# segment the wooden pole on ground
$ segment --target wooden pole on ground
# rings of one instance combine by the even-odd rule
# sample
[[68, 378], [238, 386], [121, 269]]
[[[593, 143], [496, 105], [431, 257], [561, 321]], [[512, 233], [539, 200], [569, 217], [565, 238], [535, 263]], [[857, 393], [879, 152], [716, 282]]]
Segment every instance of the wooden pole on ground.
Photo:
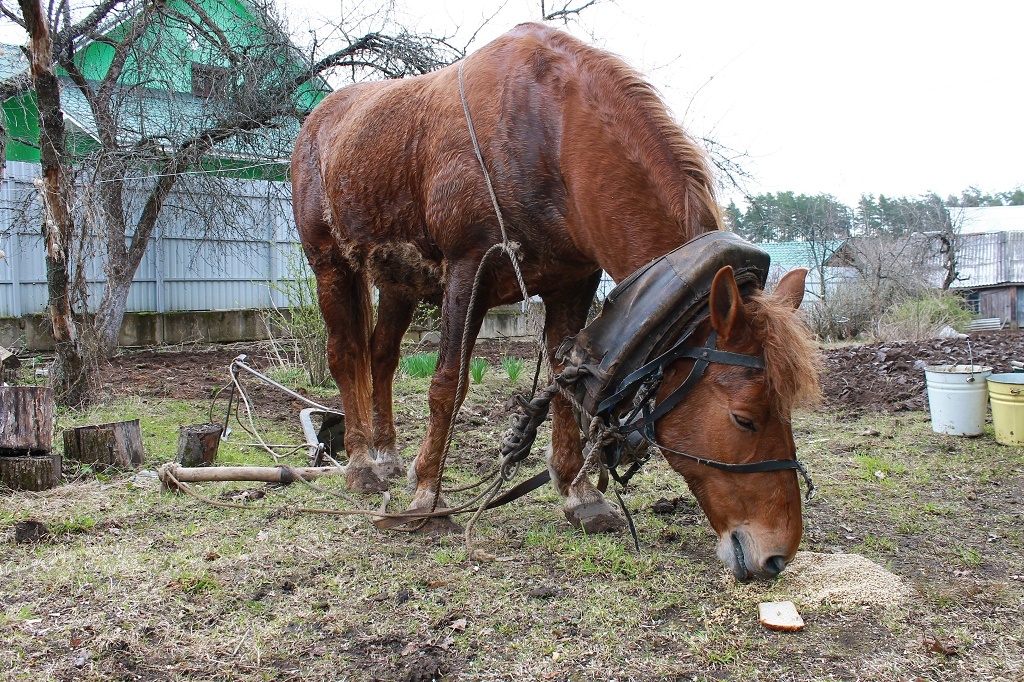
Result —
[[171, 463], [160, 467], [157, 471], [164, 488], [168, 490], [175, 490], [177, 486], [172, 478], [183, 483], [242, 481], [288, 484], [296, 481], [296, 474], [308, 482], [321, 477], [345, 473], [343, 467], [263, 467], [259, 466], [223, 467], [202, 467], [190, 468]]

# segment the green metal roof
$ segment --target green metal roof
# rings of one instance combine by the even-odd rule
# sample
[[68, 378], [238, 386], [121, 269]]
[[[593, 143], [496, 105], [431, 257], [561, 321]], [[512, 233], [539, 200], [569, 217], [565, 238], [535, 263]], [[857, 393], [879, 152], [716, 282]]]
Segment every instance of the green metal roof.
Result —
[[[132, 146], [144, 140], [150, 140], [160, 146], [173, 150], [203, 131], [219, 125], [225, 112], [222, 104], [215, 99], [202, 98], [189, 94], [167, 90], [135, 87], [123, 89], [119, 95], [121, 100], [114, 109], [120, 119], [117, 123], [120, 146]], [[279, 117], [272, 126], [238, 134], [216, 146], [209, 156], [225, 158], [286, 160], [290, 155], [300, 124], [294, 117]], [[98, 138], [98, 130], [88, 101], [79, 89], [67, 77], [62, 77], [62, 108], [68, 121], [90, 137]]]
[[824, 258], [824, 265], [833, 265], [829, 262], [845, 245], [845, 240], [828, 240], [823, 242], [815, 242], [797, 241], [770, 243], [760, 243], [756, 245], [770, 254], [772, 265], [790, 269], [800, 267], [814, 268]]
[[[223, 101], [168, 89], [124, 86], [115, 97], [122, 99], [112, 108], [120, 118], [118, 125], [119, 145], [128, 148], [147, 141], [169, 150], [176, 148], [202, 131], [218, 126], [224, 120], [225, 111]], [[241, 132], [214, 147], [205, 157], [209, 160], [232, 163], [235, 173], [240, 168], [253, 176], [263, 176], [265, 170], [278, 176], [285, 171], [301, 123], [293, 116], [283, 116], [266, 126], [250, 132]], [[98, 140], [98, 130], [88, 101], [76, 85], [64, 75], [61, 79], [61, 107], [69, 125], [69, 134], [82, 141], [71, 144], [80, 154], [89, 148], [89, 139]], [[0, 43], [0, 80], [25, 71], [29, 65], [20, 47]], [[12, 125], [10, 132], [16, 127], [22, 137], [35, 139], [39, 131], [33, 122], [25, 122], [25, 131]], [[15, 160], [38, 160], [38, 151], [23, 159], [15, 153], [14, 145], [8, 144], [8, 158]], [[20, 106], [12, 99], [4, 105], [5, 109], [32, 106], [23, 102]], [[313, 88], [329, 91], [325, 83], [316, 80]], [[28, 112], [31, 118], [36, 114], [33, 110]]]
[[29, 66], [28, 60], [24, 55], [21, 48], [17, 46], [0, 43], [0, 81], [25, 71]]

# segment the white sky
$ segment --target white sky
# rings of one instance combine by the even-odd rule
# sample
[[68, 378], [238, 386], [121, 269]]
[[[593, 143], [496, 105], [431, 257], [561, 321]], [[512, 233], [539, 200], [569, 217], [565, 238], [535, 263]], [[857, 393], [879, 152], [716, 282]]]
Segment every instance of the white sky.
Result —
[[[970, 3], [941, 0], [817, 0], [811, 3], [792, 0], [607, 0], [585, 11], [571, 31], [624, 57], [659, 87], [676, 116], [697, 136], [708, 136], [751, 156], [744, 164], [756, 177], [747, 189], [752, 193], [791, 190], [804, 193], [828, 192], [852, 205], [862, 193], [909, 195], [933, 191], [945, 196], [973, 185], [987, 191], [1009, 190], [1024, 183], [1024, 3], [1020, 0], [976, 0]], [[477, 47], [522, 21], [538, 18], [540, 0], [395, 0], [401, 20], [412, 30], [456, 34], [454, 42], [464, 45], [473, 29], [501, 8], [478, 36]], [[306, 17], [338, 18], [343, 13], [383, 4], [384, 0], [281, 0], [292, 28], [301, 30]]]
[[[863, 193], [902, 195], [935, 191], [944, 196], [973, 185], [994, 193], [1024, 184], [1024, 3], [1019, 0], [937, 1], [740, 1], [609, 0], [585, 11], [572, 31], [624, 57], [659, 87], [676, 116], [692, 131], [751, 154], [746, 164], [757, 178], [747, 189], [752, 192], [790, 190], [806, 193], [830, 192], [851, 205]], [[397, 0], [410, 27], [451, 33], [457, 25], [471, 30], [503, 3], [493, 0]], [[506, 0], [501, 11], [479, 35], [478, 46], [520, 22], [539, 16], [539, 0]], [[287, 0], [299, 14], [307, 6], [324, 16], [357, 4], [352, 0]]]

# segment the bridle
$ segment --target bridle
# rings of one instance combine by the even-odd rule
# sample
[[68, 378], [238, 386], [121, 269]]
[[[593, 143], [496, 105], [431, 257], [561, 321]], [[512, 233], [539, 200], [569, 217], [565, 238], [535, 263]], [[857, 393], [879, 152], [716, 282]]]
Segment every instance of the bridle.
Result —
[[[635, 271], [607, 295], [601, 315], [577, 335], [566, 339], [554, 354], [564, 369], [530, 401], [521, 400], [522, 413], [515, 418], [501, 445], [502, 477], [510, 481], [519, 463], [527, 457], [554, 396], [562, 394], [571, 405], [577, 422], [587, 439], [584, 449], [585, 462], [595, 461], [622, 489], [650, 458], [652, 445], [701, 465], [728, 473], [747, 474], [794, 470], [806, 480], [808, 501], [816, 489], [802, 463], [796, 458], [737, 463], [722, 462], [677, 450], [657, 441], [654, 425], [677, 407], [698, 384], [712, 363], [742, 367], [756, 371], [765, 371], [764, 358], [717, 349], [718, 333], [712, 329], [703, 345], [692, 341], [699, 329], [707, 328], [712, 280], [723, 266], [731, 266], [741, 295], [763, 289], [770, 261], [768, 254], [730, 232], [707, 232]], [[695, 361], [684, 381], [660, 401], [656, 398], [670, 364], [683, 358]], [[550, 479], [546, 470], [495, 499], [489, 506], [499, 506], [538, 487]]]
[[[764, 360], [756, 356], [730, 352], [717, 349], [717, 331], [712, 330], [703, 346], [688, 346], [689, 334], [681, 339], [667, 351], [630, 374], [621, 381], [615, 392], [598, 405], [596, 416], [605, 421], [608, 430], [617, 435], [615, 448], [605, 448], [601, 462], [615, 481], [624, 487], [650, 457], [649, 453], [638, 452], [636, 434], [642, 438], [645, 445], [652, 445], [705, 466], [730, 473], [761, 473], [794, 469], [800, 473], [807, 485], [806, 499], [810, 500], [814, 495], [815, 487], [803, 464], [794, 455], [794, 459], [775, 459], [744, 463], [729, 463], [701, 457], [669, 447], [657, 441], [654, 424], [679, 404], [700, 381], [711, 362], [764, 371]], [[655, 397], [663, 381], [665, 370], [670, 363], [683, 358], [692, 358], [695, 362], [685, 380], [661, 401], [655, 402]], [[617, 473], [624, 456], [631, 448], [634, 452], [629, 470], [622, 474]], [[629, 407], [621, 419], [612, 413], [625, 404]]]

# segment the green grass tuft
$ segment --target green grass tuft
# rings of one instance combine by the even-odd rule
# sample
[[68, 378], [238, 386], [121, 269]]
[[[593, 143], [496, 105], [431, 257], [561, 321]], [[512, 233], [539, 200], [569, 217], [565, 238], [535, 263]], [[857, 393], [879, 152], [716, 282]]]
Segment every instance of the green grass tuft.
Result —
[[405, 356], [401, 358], [399, 363], [401, 371], [409, 377], [418, 378], [423, 378], [432, 376], [436, 368], [438, 357], [437, 351], [427, 353], [417, 353]]
[[478, 357], [471, 360], [469, 366], [469, 370], [473, 383], [480, 384], [489, 366], [486, 359]]
[[521, 375], [524, 369], [525, 363], [523, 359], [512, 357], [506, 357], [502, 359], [501, 363], [508, 376], [510, 383], [515, 384]]

